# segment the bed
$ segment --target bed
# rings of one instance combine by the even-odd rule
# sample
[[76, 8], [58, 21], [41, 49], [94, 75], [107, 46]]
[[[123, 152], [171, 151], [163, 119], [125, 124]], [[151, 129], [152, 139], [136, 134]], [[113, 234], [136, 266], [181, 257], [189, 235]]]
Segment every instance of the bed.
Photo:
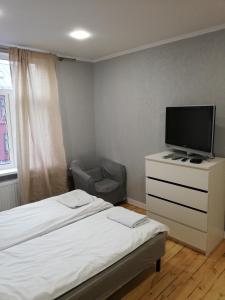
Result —
[[57, 229], [22, 242], [0, 251], [0, 263], [1, 267], [0, 280], [0, 300], [7, 300], [43, 300], [58, 299], [62, 300], [77, 299], [105, 299], [145, 269], [151, 267], [159, 267], [160, 258], [164, 254], [165, 236], [166, 228], [161, 224], [152, 220], [136, 228], [129, 228], [108, 218], [109, 213], [122, 208], [111, 207]]
[[59, 300], [82, 300], [93, 299], [104, 300], [111, 296], [118, 290], [145, 270], [150, 269], [154, 272], [160, 272], [160, 258], [164, 255], [165, 251], [165, 245], [166, 233], [159, 233], [153, 238], [148, 241], [139, 247], [131, 253], [122, 259], [106, 269], [85, 282], [77, 287], [74, 288], [69, 291], [56, 299]]
[[[112, 207], [113, 205], [97, 197], [90, 195], [83, 191], [79, 190], [76, 190], [57, 196], [49, 198], [33, 203], [17, 207], [6, 211], [0, 212], [0, 251], [47, 233], [56, 230], [69, 224], [74, 223], [84, 218], [104, 210]], [[75, 200], [85, 200], [87, 204], [73, 209], [62, 204], [63, 201], [72, 201]]]

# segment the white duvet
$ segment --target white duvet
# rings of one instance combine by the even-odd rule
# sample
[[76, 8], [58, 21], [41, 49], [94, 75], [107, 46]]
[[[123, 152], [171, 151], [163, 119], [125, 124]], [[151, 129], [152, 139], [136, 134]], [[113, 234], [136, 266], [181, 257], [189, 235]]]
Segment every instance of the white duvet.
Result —
[[[82, 191], [76, 190], [58, 196], [49, 198], [38, 202], [17, 207], [6, 211], [0, 212], [0, 250], [3, 250], [15, 245], [55, 230], [69, 224], [113, 206], [111, 204], [99, 198], [90, 195]], [[81, 198], [91, 198], [91, 203], [74, 209], [68, 207], [57, 201], [59, 200], [70, 201], [75, 197], [79, 198], [79, 193]]]
[[73, 288], [100, 272], [128, 254], [158, 233], [168, 230], [165, 226], [153, 220], [136, 228], [130, 228], [111, 220], [106, 216], [110, 213], [119, 208], [111, 208], [47, 234], [0, 252], [0, 300], [46, 300], [53, 299]]

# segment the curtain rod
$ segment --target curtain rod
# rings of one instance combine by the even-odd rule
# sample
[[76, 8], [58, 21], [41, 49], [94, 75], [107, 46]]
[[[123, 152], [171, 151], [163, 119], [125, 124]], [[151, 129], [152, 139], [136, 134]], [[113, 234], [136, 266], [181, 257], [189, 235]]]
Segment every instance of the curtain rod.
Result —
[[[12, 47], [16, 47], [16, 48], [28, 50], [37, 52], [44, 53], [52, 54], [56, 55], [59, 61], [68, 60], [77, 61], [77, 59], [75, 58], [69, 57], [65, 57], [57, 55], [58, 54], [50, 53], [50, 52], [38, 49], [28, 48], [16, 46], [12, 46]], [[8, 53], [10, 46], [4, 46], [0, 45], [0, 52], [7, 53]]]

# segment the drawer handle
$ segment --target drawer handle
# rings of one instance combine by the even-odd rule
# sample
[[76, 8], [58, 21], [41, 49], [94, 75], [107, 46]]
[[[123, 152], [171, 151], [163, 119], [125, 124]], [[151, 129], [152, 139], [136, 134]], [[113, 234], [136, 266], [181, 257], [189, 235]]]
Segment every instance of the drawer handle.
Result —
[[187, 208], [192, 210], [199, 211], [199, 212], [207, 214], [207, 211], [206, 211], [199, 209], [195, 208], [179, 203], [173, 201], [157, 196], [150, 194], [147, 195], [164, 201], [174, 204]]
[[173, 182], [160, 179], [159, 178], [151, 177], [148, 176], [147, 178], [158, 181], [170, 184], [177, 186], [183, 187], [186, 188], [193, 190], [200, 191], [198, 192], [208, 193], [208, 191], [206, 190], [199, 189], [197, 188], [184, 185], [176, 183]]

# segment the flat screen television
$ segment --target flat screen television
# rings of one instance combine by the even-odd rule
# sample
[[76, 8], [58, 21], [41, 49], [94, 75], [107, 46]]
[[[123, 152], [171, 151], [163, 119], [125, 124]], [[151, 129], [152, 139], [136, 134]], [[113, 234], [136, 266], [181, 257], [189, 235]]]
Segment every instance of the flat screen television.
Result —
[[167, 145], [171, 146], [175, 149], [183, 150], [191, 152], [200, 154], [204, 154], [210, 157], [214, 157], [214, 133], [215, 123], [216, 105], [205, 105], [203, 106], [193, 106], [171, 107], [166, 107], [166, 128], [165, 141]]

